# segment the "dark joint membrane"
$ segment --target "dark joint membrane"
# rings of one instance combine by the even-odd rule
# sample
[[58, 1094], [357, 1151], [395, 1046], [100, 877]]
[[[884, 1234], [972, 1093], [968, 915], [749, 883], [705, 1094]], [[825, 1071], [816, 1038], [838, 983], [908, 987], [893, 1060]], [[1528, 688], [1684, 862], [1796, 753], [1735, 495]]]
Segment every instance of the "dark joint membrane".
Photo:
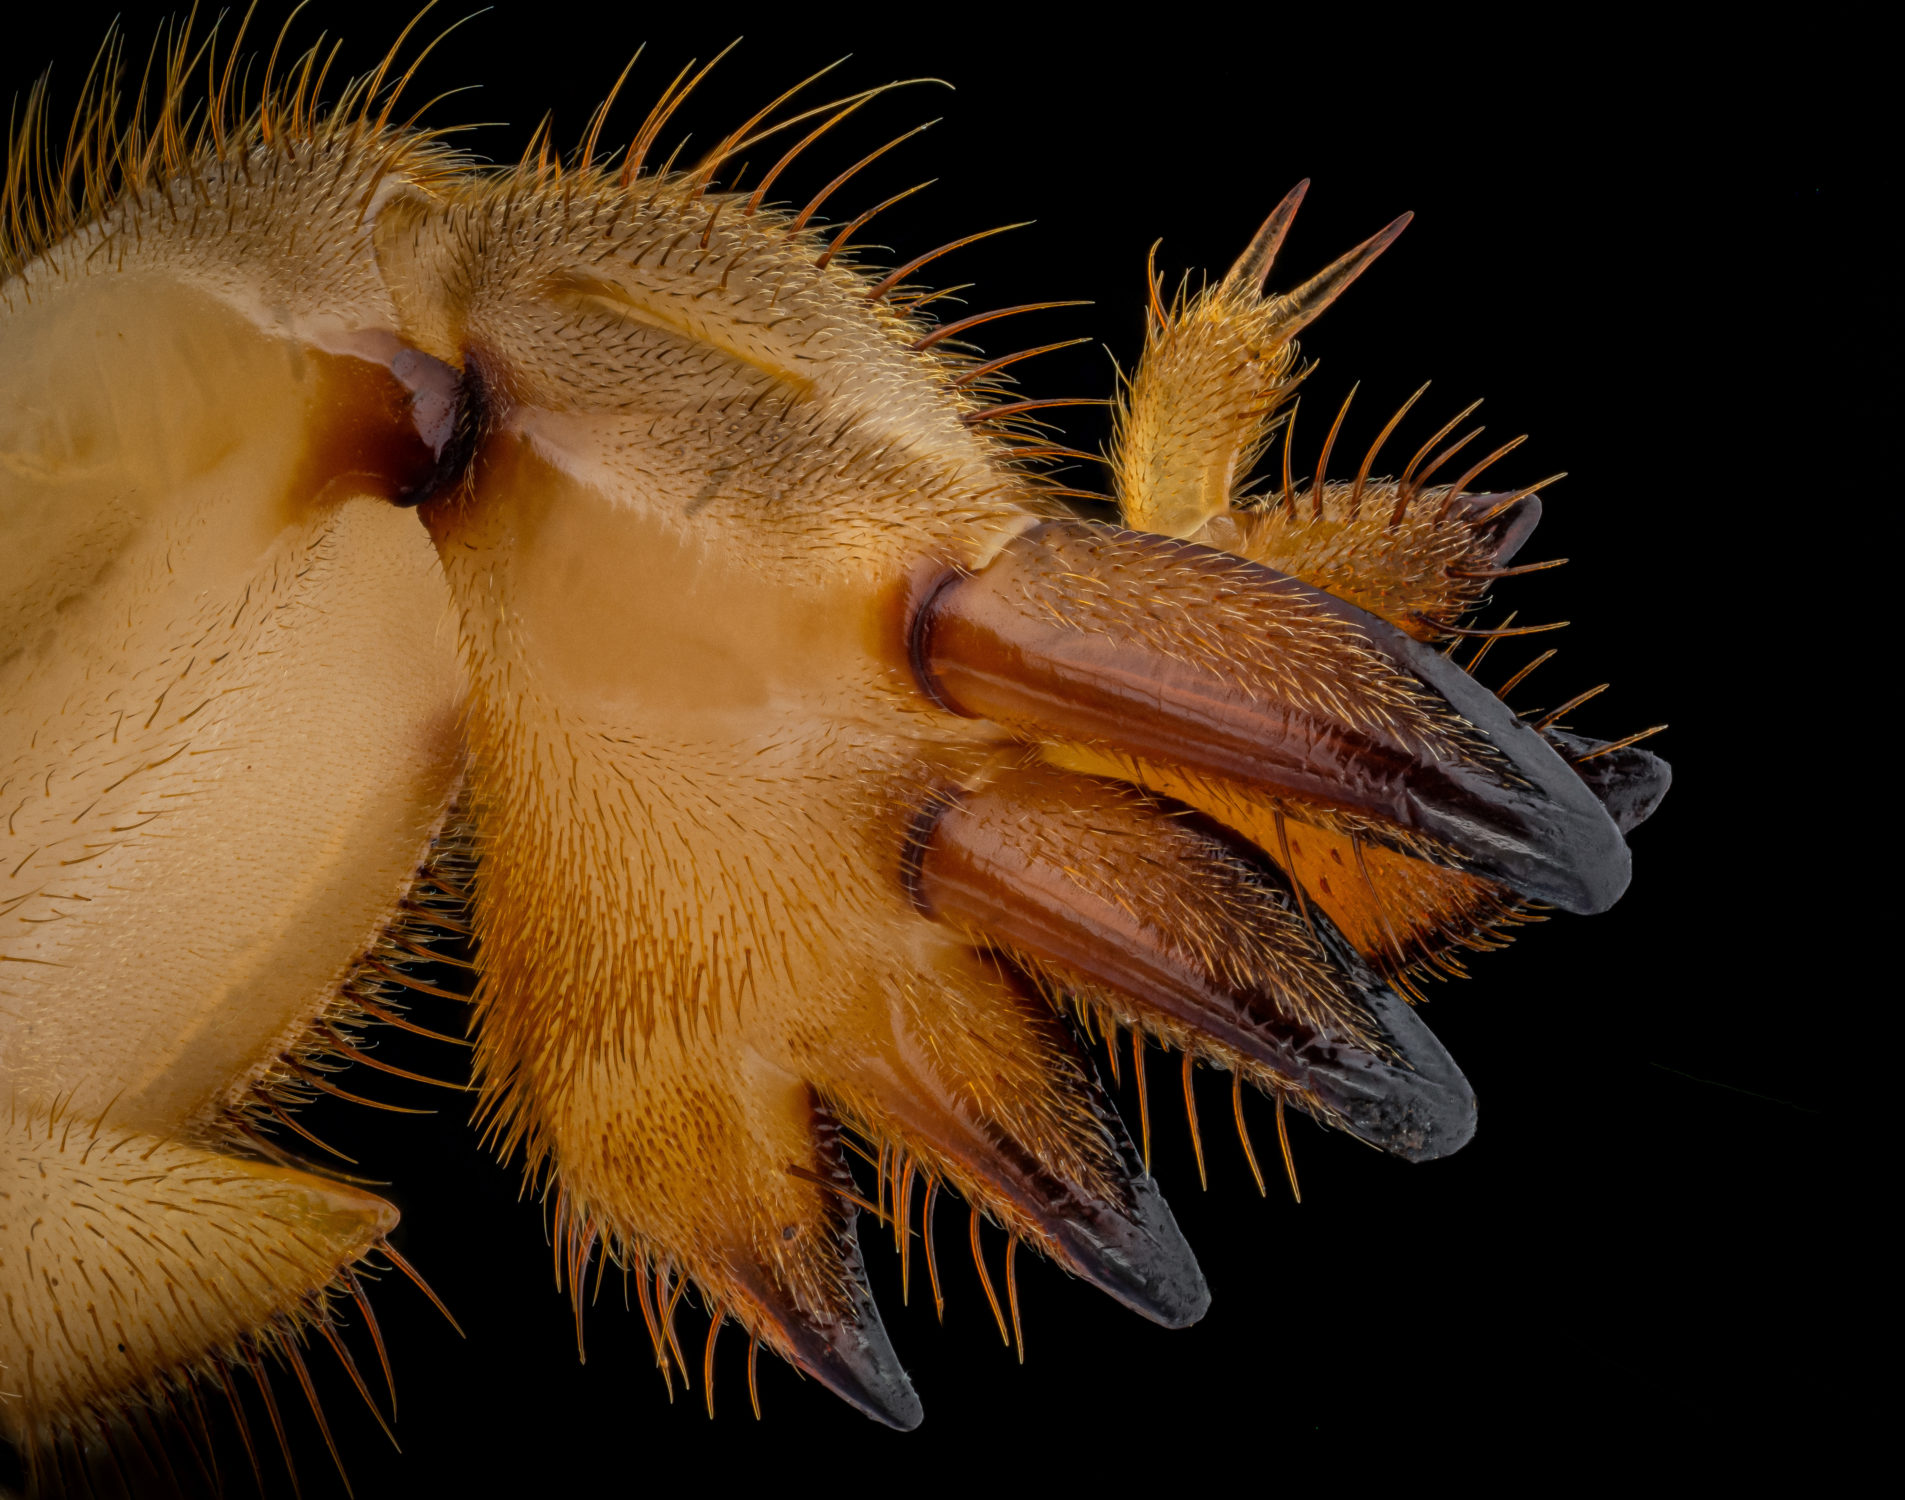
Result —
[[417, 465], [407, 484], [393, 497], [393, 504], [409, 509], [452, 492], [463, 483], [485, 426], [487, 411], [484, 382], [477, 364], [471, 360], [461, 372], [417, 350], [405, 348], [391, 362], [391, 371], [410, 393], [409, 422], [417, 440], [429, 454], [429, 463]]

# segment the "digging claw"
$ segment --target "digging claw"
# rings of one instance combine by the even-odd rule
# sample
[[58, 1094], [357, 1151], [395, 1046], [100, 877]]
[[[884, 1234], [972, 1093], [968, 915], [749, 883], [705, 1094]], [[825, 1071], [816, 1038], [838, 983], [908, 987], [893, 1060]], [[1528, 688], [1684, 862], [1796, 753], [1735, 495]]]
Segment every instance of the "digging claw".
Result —
[[1314, 1092], [1356, 1137], [1411, 1162], [1453, 1155], [1474, 1136], [1477, 1104], [1467, 1078], [1415, 1010], [1375, 978], [1341, 936], [1323, 918], [1318, 934], [1335, 959], [1352, 973], [1362, 972], [1358, 995], [1390, 1057], [1357, 1048], [1318, 1047], [1310, 1075]]
[[1269, 1074], [1275, 1086], [1304, 1096], [1368, 1142], [1413, 1160], [1448, 1154], [1472, 1136], [1474, 1103], [1465, 1079], [1431, 1033], [1380, 980], [1320, 911], [1302, 912], [1282, 872], [1147, 799], [1109, 783], [1044, 771], [1008, 776], [948, 809], [935, 826], [919, 864], [919, 894], [932, 913], [1024, 953], [1060, 992], [1082, 985], [1118, 1010], [1122, 1022], [1150, 1031], [1191, 1036], [1218, 1057], [1241, 1059]]
[[1673, 778], [1670, 764], [1650, 751], [1633, 746], [1610, 751], [1603, 748], [1608, 742], [1553, 729], [1544, 732], [1598, 799], [1623, 836], [1650, 818], [1669, 791]]
[[1454, 664], [1384, 621], [1284, 574], [1197, 544], [1081, 521], [1052, 521], [1020, 537], [984, 570], [939, 589], [923, 607], [913, 635], [921, 678], [946, 705], [1042, 739], [1065, 737], [1353, 813], [1426, 836], [1441, 856], [1526, 896], [1581, 914], [1604, 910], [1624, 891], [1631, 872], [1625, 843], [1594, 795], [1539, 735]]
[[896, 1430], [911, 1431], [923, 1421], [923, 1407], [897, 1356], [872, 1297], [863, 1296], [855, 1318], [842, 1319], [824, 1327], [810, 1324], [789, 1330], [796, 1364], [869, 1418]]
[[1148, 1175], [1137, 1175], [1129, 1182], [1134, 1204], [1128, 1212], [1097, 1204], [1085, 1204], [1056, 1224], [1054, 1234], [1068, 1264], [1082, 1276], [1124, 1306], [1167, 1328], [1187, 1327], [1199, 1321], [1210, 1307], [1210, 1293], [1200, 1268], [1156, 1182]]
[[[893, 1347], [865, 1276], [856, 1227], [859, 1212], [849, 1206], [835, 1221], [831, 1253], [835, 1259], [833, 1282], [844, 1290], [846, 1304], [821, 1313], [804, 1306], [786, 1292], [763, 1262], [739, 1273], [738, 1280], [744, 1294], [769, 1324], [787, 1356], [804, 1372], [874, 1421], [904, 1432], [916, 1428], [924, 1418], [921, 1403]], [[842, 1184], [852, 1180], [837, 1160], [831, 1161], [832, 1173]], [[831, 1146], [831, 1130], [822, 1138]]]

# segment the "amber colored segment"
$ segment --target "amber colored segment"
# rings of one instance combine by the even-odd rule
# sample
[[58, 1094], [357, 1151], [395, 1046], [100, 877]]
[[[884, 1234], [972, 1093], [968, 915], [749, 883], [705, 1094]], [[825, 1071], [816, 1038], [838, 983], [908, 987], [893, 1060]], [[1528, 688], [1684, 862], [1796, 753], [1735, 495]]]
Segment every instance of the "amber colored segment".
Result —
[[369, 1252], [397, 1223], [397, 1210], [376, 1196], [295, 1171], [226, 1157], [107, 1124], [19, 1113], [0, 1125], [0, 1399], [0, 1436], [34, 1445], [71, 1426], [85, 1432], [180, 1371], [223, 1358], [263, 1329], [290, 1329], [345, 1268]]
[[1284, 197], [1222, 283], [1164, 310], [1154, 290], [1144, 358], [1117, 408], [1113, 464], [1123, 520], [1136, 529], [1185, 538], [1226, 509], [1264, 447], [1274, 414], [1297, 385], [1295, 336], [1326, 309], [1391, 244], [1409, 220], [1407, 214], [1286, 295], [1265, 298], [1261, 289], [1308, 185], [1305, 181]]
[[1470, 941], [1517, 917], [1512, 897], [1481, 878], [1416, 858], [1366, 838], [1312, 821], [1318, 810], [1261, 795], [1234, 783], [1188, 773], [1175, 766], [1108, 754], [1081, 745], [1054, 744], [1044, 747], [1044, 758], [1051, 764], [1080, 773], [1132, 781], [1201, 810], [1249, 840], [1301, 885], [1307, 900], [1322, 910], [1359, 952], [1383, 968], [1409, 964], [1454, 942]]
[[1618, 831], [1590, 792], [1538, 735], [1452, 664], [1379, 620], [1290, 578], [1211, 548], [1079, 521], [1053, 521], [1012, 542], [983, 572], [951, 581], [922, 605], [913, 640], [921, 680], [949, 706], [1039, 739], [1066, 738], [1235, 780], [1261, 790], [1353, 812], [1426, 836], [1477, 873], [1576, 912], [1603, 909], [1626, 887], [1630, 861]]
[[390, 505], [436, 463], [410, 392], [430, 374], [385, 332], [340, 337], [327, 353], [174, 276], [131, 272], [45, 286], [0, 316], [0, 785], [12, 786], [0, 825], [0, 1100], [95, 1113], [116, 1099], [114, 1119], [158, 1133], [204, 1124], [297, 1040], [389, 917], [438, 825], [459, 771], [456, 669], [440, 570], [417, 518]]
[[1128, 789], [1047, 770], [1011, 774], [950, 802], [924, 841], [916, 875], [919, 899], [933, 914], [1126, 996], [1139, 1025], [1155, 1015], [1269, 1071], [1278, 1086], [1314, 1099], [1365, 1140], [1414, 1159], [1445, 1154], [1465, 1142], [1473, 1128], [1473, 1103], [1461, 1075], [1426, 1030], [1348, 952], [1325, 918], [1301, 914], [1286, 884], [1212, 836]]

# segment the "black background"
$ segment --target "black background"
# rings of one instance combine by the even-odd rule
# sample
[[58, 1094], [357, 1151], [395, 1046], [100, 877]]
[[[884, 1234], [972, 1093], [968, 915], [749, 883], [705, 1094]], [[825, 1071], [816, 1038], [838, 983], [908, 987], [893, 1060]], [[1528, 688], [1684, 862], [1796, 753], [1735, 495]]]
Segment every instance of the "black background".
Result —
[[[1609, 737], [1660, 721], [1678, 780], [1661, 813], [1634, 836], [1634, 888], [1607, 916], [1551, 921], [1436, 996], [1429, 1017], [1479, 1091], [1481, 1132], [1456, 1158], [1412, 1168], [1299, 1121], [1294, 1142], [1306, 1198], [1255, 1194], [1216, 1078], [1200, 1094], [1212, 1184], [1200, 1193], [1170, 1065], [1152, 1060], [1157, 1170], [1215, 1292], [1210, 1316], [1189, 1332], [1157, 1330], [1040, 1262], [1020, 1263], [1029, 1360], [1002, 1348], [963, 1250], [963, 1214], [941, 1208], [946, 1326], [919, 1294], [903, 1309], [892, 1248], [868, 1231], [870, 1274], [928, 1417], [911, 1437], [878, 1429], [771, 1359], [761, 1363], [765, 1420], [748, 1415], [741, 1337], [723, 1340], [714, 1425], [697, 1390], [671, 1404], [611, 1274], [578, 1366], [567, 1303], [553, 1292], [541, 1211], [475, 1144], [459, 1100], [429, 1119], [323, 1107], [305, 1117], [382, 1178], [405, 1217], [396, 1239], [464, 1322], [466, 1343], [395, 1277], [376, 1296], [402, 1395], [398, 1458], [334, 1371], [319, 1379], [359, 1494], [544, 1492], [573, 1484], [887, 1482], [1207, 1483], [1228, 1472], [1271, 1483], [1317, 1461], [1356, 1485], [1477, 1476], [1502, 1463], [1542, 1487], [1601, 1465], [1660, 1477], [1839, 1451], [1857, 1432], [1837, 1346], [1870, 1311], [1862, 1279], [1851, 1110], [1883, 1068], [1885, 968], [1855, 955], [1885, 937], [1883, 907], [1842, 862], [1875, 783], [1870, 698], [1840, 685], [1856, 652], [1855, 600], [1886, 593], [1891, 503], [1868, 454], [1889, 395], [1879, 354], [1895, 324], [1858, 54], [1875, 43], [1829, 24], [1785, 38], [1678, 34], [1583, 10], [1415, 30], [1345, 7], [1334, 21], [1028, 7], [609, 11], [508, 0], [442, 42], [413, 94], [480, 82], [427, 117], [492, 121], [466, 144], [511, 159], [545, 107], [570, 142], [637, 42], [649, 43], [614, 126], [625, 135], [679, 63], [746, 36], [680, 118], [698, 143], [841, 52], [837, 92], [924, 72], [957, 85], [901, 92], [864, 111], [784, 181], [793, 200], [908, 124], [945, 121], [865, 173], [835, 205], [841, 217], [928, 176], [940, 181], [878, 222], [894, 260], [989, 224], [1037, 221], [938, 264], [977, 307], [1074, 296], [1096, 302], [996, 331], [993, 350], [1085, 333], [1100, 341], [1024, 366], [1031, 393], [1099, 396], [1140, 347], [1144, 257], [1156, 238], [1162, 268], [1220, 271], [1295, 179], [1314, 179], [1277, 276], [1287, 285], [1409, 208], [1413, 227], [1311, 334], [1310, 416], [1364, 381], [1337, 452], [1353, 456], [1423, 379], [1436, 383], [1396, 442], [1402, 454], [1477, 395], [1491, 435], [1535, 434], [1493, 478], [1520, 483], [1565, 468], [1530, 556], [1569, 556], [1570, 567], [1503, 588], [1498, 607], [1576, 622], [1518, 704], [1553, 703], [1612, 678], [1576, 726]], [[19, 91], [49, 58], [69, 102], [111, 7], [81, 3], [10, 36], [0, 87]], [[318, 5], [295, 24], [300, 44], [327, 26], [348, 36], [344, 66], [370, 64], [397, 28], [383, 7]], [[307, 1496], [335, 1483], [308, 1416], [291, 1414]], [[1548, 640], [1498, 645], [1482, 675], [1496, 683]], [[352, 1085], [418, 1105], [432, 1092], [358, 1071]], [[449, 1073], [450, 1049], [392, 1044], [386, 1054]], [[1095, 449], [1105, 424], [1092, 410], [1064, 421], [1072, 442]], [[1259, 1153], [1275, 1157], [1270, 1111], [1252, 1101]], [[141, 44], [163, 10], [132, 6], [126, 27]]]

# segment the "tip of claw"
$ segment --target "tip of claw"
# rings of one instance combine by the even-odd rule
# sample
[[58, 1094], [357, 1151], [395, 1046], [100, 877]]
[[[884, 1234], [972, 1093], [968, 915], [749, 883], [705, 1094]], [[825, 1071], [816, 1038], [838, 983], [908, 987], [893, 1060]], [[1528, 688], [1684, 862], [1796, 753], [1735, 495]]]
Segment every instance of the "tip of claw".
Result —
[[1163, 1327], [1178, 1328], [1193, 1325], [1207, 1313], [1212, 1298], [1203, 1274], [1166, 1201], [1152, 1178], [1143, 1174], [1132, 1179], [1133, 1206], [1128, 1214], [1107, 1209], [1058, 1222], [1053, 1231], [1073, 1269], [1123, 1305]]
[[1565, 731], [1550, 729], [1544, 735], [1558, 748], [1601, 803], [1623, 837], [1646, 820], [1656, 811], [1672, 784], [1671, 765], [1653, 752], [1635, 747], [1609, 747], [1608, 743]]
[[1384, 1151], [1408, 1161], [1425, 1161], [1453, 1155], [1474, 1137], [1478, 1110], [1471, 1086], [1449, 1054], [1412, 1008], [1386, 988], [1364, 991], [1363, 1002], [1402, 1062], [1401, 1066], [1366, 1054], [1345, 1056], [1345, 1066], [1325, 1075], [1317, 1093], [1340, 1114], [1352, 1134]]
[[916, 1429], [925, 1415], [919, 1399], [899, 1360], [870, 1295], [862, 1300], [856, 1320], [841, 1319], [824, 1327], [782, 1325], [794, 1345], [794, 1360], [798, 1367], [869, 1418], [901, 1432]]
[[914, 1431], [923, 1421], [923, 1407], [894, 1350], [882, 1324], [876, 1318], [856, 1331], [856, 1337], [835, 1345], [836, 1358], [828, 1371], [816, 1371], [830, 1388], [871, 1419], [899, 1431]]
[[1223, 281], [1223, 292], [1246, 297], [1254, 297], [1260, 294], [1295, 215], [1310, 185], [1310, 179], [1305, 178], [1289, 191], [1267, 218]]

